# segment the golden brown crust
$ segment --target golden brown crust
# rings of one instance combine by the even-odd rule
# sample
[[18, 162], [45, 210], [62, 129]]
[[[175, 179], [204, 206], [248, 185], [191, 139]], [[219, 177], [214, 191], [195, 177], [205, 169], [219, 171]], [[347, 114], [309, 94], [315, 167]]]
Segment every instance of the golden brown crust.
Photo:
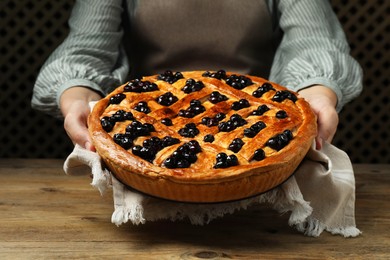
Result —
[[[192, 72], [182, 72], [184, 79], [180, 79], [172, 84], [157, 79], [156, 75], [142, 78], [158, 85], [159, 90], [143, 93], [123, 92], [125, 84], [119, 87], [96, 104], [89, 118], [89, 131], [97, 151], [116, 177], [124, 183], [141, 191], [155, 196], [174, 200], [196, 202], [215, 202], [233, 200], [252, 196], [273, 188], [283, 182], [292, 174], [306, 154], [316, 134], [316, 118], [307, 102], [298, 98], [295, 102], [289, 99], [279, 102], [271, 100], [277, 91], [287, 89], [272, 82], [273, 89], [267, 92], [260, 98], [251, 94], [267, 80], [257, 77], [247, 76], [254, 83], [240, 90], [227, 85], [225, 80], [201, 76], [205, 71], [194, 71]], [[179, 138], [181, 142], [164, 148], [158, 152], [152, 163], [140, 158], [114, 142], [112, 138], [115, 133], [123, 133], [130, 121], [117, 122], [112, 130], [108, 132], [102, 128], [101, 117], [109, 116], [121, 109], [131, 112], [139, 122], [152, 124], [157, 131], [150, 134], [161, 138], [168, 136]], [[198, 140], [202, 150], [197, 156], [197, 161], [187, 168], [176, 168], [170, 169], [164, 166], [164, 162], [180, 145], [191, 140]], [[239, 114], [247, 121], [246, 125], [229, 132], [220, 132], [217, 126], [207, 126], [201, 123], [203, 117], [214, 117], [219, 112], [227, 113], [224, 122], [233, 114]], [[266, 145], [266, 141], [285, 130], [291, 130], [293, 137], [286, 146], [279, 150], [273, 149]], [[239, 166], [214, 169], [216, 155], [221, 152], [237, 155]], [[180, 109], [186, 109], [193, 98], [201, 101], [206, 111], [189, 119], [177, 115]], [[191, 121], [196, 124], [201, 133], [192, 138], [179, 136], [178, 130]], [[205, 87], [199, 91], [187, 94], [181, 90], [188, 78], [202, 81]], [[157, 103], [155, 99], [168, 91], [172, 93], [179, 99], [174, 104], [165, 107]], [[245, 137], [242, 131], [258, 121], [264, 122], [266, 127], [253, 137]], [[228, 100], [213, 105], [207, 99], [212, 91], [217, 91], [227, 96]], [[234, 138], [241, 138], [245, 143], [241, 150], [235, 153], [227, 149]], [[249, 100], [250, 107], [235, 111], [231, 109], [231, 104], [241, 99]], [[151, 111], [147, 114], [133, 110], [134, 106], [141, 101], [147, 101]], [[109, 98], [119, 93], [125, 93], [127, 98], [118, 104], [109, 104]], [[264, 150], [266, 157], [260, 161], [251, 160], [255, 151], [260, 148]], [[250, 115], [259, 105], [266, 105], [270, 109], [262, 115]], [[203, 137], [207, 134], [211, 134], [216, 138], [213, 143], [204, 142]], [[161, 119], [167, 117], [171, 118], [174, 126], [167, 126], [161, 123]], [[280, 119], [274, 116], [280, 110], [287, 111], [288, 117]], [[140, 144], [151, 136], [135, 138], [134, 145]], [[230, 76], [237, 73], [225, 73]]]

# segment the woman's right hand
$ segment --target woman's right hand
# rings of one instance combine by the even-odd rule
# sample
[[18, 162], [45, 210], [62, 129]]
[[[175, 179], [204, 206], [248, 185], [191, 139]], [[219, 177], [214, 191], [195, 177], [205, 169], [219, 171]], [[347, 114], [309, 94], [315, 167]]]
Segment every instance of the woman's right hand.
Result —
[[87, 126], [87, 121], [90, 111], [89, 102], [98, 100], [102, 98], [98, 93], [93, 90], [86, 87], [78, 86], [67, 89], [63, 92], [60, 98], [60, 108], [62, 113], [64, 117], [64, 127], [68, 135], [74, 144], [78, 144], [82, 147], [88, 150], [95, 151], [95, 149], [90, 138]]

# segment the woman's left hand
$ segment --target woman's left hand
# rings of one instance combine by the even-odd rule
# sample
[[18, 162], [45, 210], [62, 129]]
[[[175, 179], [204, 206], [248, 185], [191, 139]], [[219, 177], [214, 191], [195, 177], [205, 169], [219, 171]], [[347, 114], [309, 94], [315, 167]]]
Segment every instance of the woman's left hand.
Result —
[[337, 101], [337, 97], [333, 90], [325, 86], [321, 85], [314, 85], [307, 88], [303, 89], [298, 92], [300, 97], [302, 97], [311, 105], [312, 109], [317, 116], [317, 120], [318, 130], [316, 140], [316, 147], [318, 150], [322, 148], [323, 141], [331, 142], [336, 132], [339, 121], [338, 114], [336, 110]]

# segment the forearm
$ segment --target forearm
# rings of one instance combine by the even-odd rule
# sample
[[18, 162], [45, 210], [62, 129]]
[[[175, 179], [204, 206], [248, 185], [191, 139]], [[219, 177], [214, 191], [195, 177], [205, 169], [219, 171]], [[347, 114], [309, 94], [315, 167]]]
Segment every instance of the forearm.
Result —
[[339, 22], [330, 5], [327, 1], [300, 0], [282, 0], [277, 2], [280, 13], [280, 26], [284, 33], [283, 39], [277, 51], [271, 72], [270, 79], [297, 91], [306, 87], [317, 84], [326, 86], [331, 89], [337, 96], [337, 110], [340, 111], [343, 106], [354, 98], [361, 92], [362, 86], [362, 71], [359, 65], [349, 54], [349, 48], [343, 31]]
[[36, 109], [57, 116], [62, 116], [59, 110], [60, 102], [60, 98], [64, 91], [75, 86], [82, 85], [104, 94], [110, 91], [111, 88], [124, 82], [129, 70], [128, 65], [127, 58], [121, 47], [122, 35], [121, 25], [122, 1], [117, 0], [113, 1], [100, 1], [78, 0], [75, 4], [69, 23], [70, 27], [70, 33], [64, 42], [56, 49], [43, 66], [35, 84], [32, 102], [32, 106]]

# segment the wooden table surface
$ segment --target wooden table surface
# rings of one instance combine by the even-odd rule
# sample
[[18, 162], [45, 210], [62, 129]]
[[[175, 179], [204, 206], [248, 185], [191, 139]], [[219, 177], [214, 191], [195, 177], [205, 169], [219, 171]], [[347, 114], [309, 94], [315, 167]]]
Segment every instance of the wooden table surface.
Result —
[[266, 206], [258, 206], [215, 220], [204, 226], [195, 226], [185, 221], [174, 222], [168, 221], [149, 222], [142, 225], [124, 224], [118, 227], [111, 223], [111, 215], [113, 211], [112, 195], [109, 191], [102, 197], [97, 190], [90, 186], [90, 178], [86, 176], [68, 176], [63, 173], [61, 160], [0, 159], [0, 259], [54, 259], [58, 258], [75, 259], [225, 259], [390, 259], [390, 165], [354, 165], [356, 178], [356, 221], [363, 234], [356, 238], [345, 238], [324, 232], [319, 238], [306, 237], [287, 224], [289, 214], [281, 215]]

